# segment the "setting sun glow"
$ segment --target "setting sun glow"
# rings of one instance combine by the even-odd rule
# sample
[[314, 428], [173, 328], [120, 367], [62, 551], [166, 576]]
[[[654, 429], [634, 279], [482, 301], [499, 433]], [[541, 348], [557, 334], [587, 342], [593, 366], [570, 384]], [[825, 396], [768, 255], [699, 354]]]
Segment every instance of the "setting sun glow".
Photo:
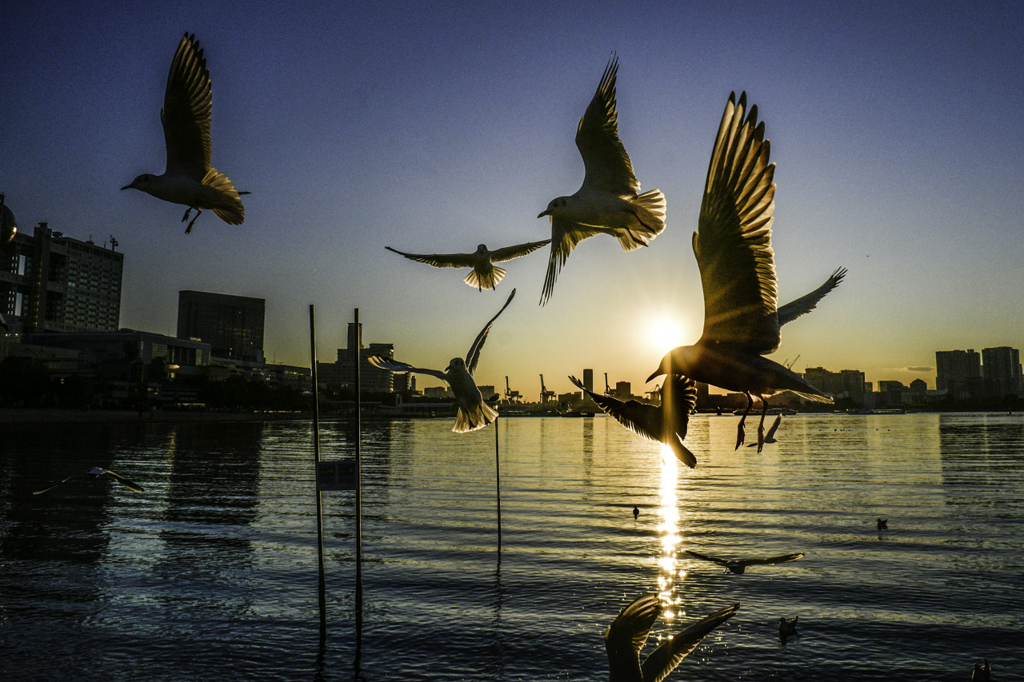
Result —
[[650, 327], [649, 335], [650, 343], [659, 351], [664, 353], [686, 342], [683, 325], [676, 320], [668, 317], [663, 317], [654, 321]]

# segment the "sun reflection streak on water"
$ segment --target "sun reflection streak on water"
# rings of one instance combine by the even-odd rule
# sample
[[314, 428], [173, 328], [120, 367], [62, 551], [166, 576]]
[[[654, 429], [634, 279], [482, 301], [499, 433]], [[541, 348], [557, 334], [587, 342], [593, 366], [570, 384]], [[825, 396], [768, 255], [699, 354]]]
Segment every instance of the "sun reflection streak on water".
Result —
[[677, 567], [676, 552], [680, 540], [678, 526], [679, 516], [676, 497], [677, 470], [677, 461], [672, 451], [667, 445], [663, 445], [662, 452], [661, 482], [659, 496], [659, 523], [656, 528], [659, 534], [661, 545], [661, 553], [658, 560], [660, 571], [658, 578], [659, 597], [664, 608], [662, 616], [667, 622], [676, 616], [674, 606], [680, 601], [675, 596], [675, 579]]

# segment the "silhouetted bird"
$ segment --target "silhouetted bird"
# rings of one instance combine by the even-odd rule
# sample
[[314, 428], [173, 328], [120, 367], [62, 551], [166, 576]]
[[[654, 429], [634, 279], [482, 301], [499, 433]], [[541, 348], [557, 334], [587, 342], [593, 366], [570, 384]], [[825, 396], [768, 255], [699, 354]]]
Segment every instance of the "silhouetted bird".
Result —
[[779, 636], [783, 643], [790, 637], [798, 636], [797, 627], [798, 615], [789, 621], [784, 617], [779, 617]]
[[699, 559], [716, 563], [724, 567], [728, 571], [738, 574], [743, 574], [747, 566], [758, 565], [775, 564], [794, 561], [805, 556], [803, 552], [764, 558], [727, 559], [706, 555], [693, 551], [687, 550], [686, 553], [694, 557]]
[[480, 289], [494, 289], [507, 273], [503, 268], [495, 267], [494, 263], [506, 262], [529, 254], [549, 243], [551, 239], [541, 241], [525, 243], [489, 251], [485, 244], [480, 244], [475, 252], [470, 254], [411, 254], [386, 246], [386, 249], [415, 261], [425, 263], [437, 268], [472, 268], [471, 272], [464, 278], [465, 284]]
[[667, 353], [647, 381], [663, 374], [680, 374], [724, 389], [744, 393], [749, 401], [738, 426], [737, 449], [744, 441], [743, 425], [756, 397], [764, 404], [758, 429], [758, 451], [764, 446], [763, 423], [768, 406], [767, 398], [788, 389], [808, 399], [832, 403], [832, 399], [786, 367], [762, 356], [778, 350], [781, 325], [813, 309], [819, 300], [841, 282], [846, 270], [838, 268], [820, 288], [782, 308], [777, 308], [777, 279], [770, 237], [774, 208], [774, 164], [769, 162], [769, 142], [764, 139], [764, 123], [758, 124], [756, 106], [752, 106], [745, 120], [746, 98], [743, 92], [737, 105], [734, 93], [729, 98], [712, 152], [700, 214], [698, 232], [693, 234], [693, 250], [700, 270], [705, 308], [703, 333], [695, 345], [679, 347]]
[[887, 529], [887, 519], [883, 519], [879, 518], [877, 521], [877, 529], [880, 531], [884, 529]]
[[451, 386], [458, 412], [453, 432], [464, 433], [482, 428], [497, 419], [498, 413], [483, 400], [481, 393], [472, 378], [479, 360], [480, 353], [493, 323], [511, 302], [516, 292], [514, 288], [506, 302], [494, 317], [492, 317], [475, 339], [465, 358], [457, 357], [451, 360], [448, 367], [443, 371], [419, 368], [403, 363], [371, 355], [368, 360], [373, 366], [395, 372], [412, 372], [430, 375], [443, 380]]
[[974, 664], [971, 679], [972, 682], [989, 682], [991, 679], [991, 668], [986, 658], [984, 664], [985, 665]]
[[73, 474], [62, 480], [42, 490], [33, 492], [33, 494], [40, 494], [44, 493], [70, 481], [81, 478], [96, 479], [103, 476], [107, 476], [117, 481], [129, 489], [135, 492], [143, 492], [141, 486], [113, 471], [97, 467], [93, 467]]
[[[763, 444], [771, 444], [777, 442], [774, 436], [781, 423], [782, 416], [781, 414], [776, 416], [774, 421], [764, 437]], [[747, 445], [747, 447], [753, 447], [757, 445], [757, 443], [752, 443]]]
[[12, 242], [17, 232], [17, 224], [15, 216], [9, 207], [6, 206], [4, 194], [0, 194], [0, 247]]
[[695, 623], [676, 635], [663, 641], [641, 664], [639, 658], [650, 631], [663, 609], [657, 594], [652, 593], [640, 597], [622, 610], [605, 633], [605, 643], [610, 669], [609, 682], [659, 682], [667, 677], [688, 654], [692, 652], [706, 635], [734, 615], [740, 604], [736, 604], [722, 609]]
[[168, 78], [161, 115], [167, 155], [166, 169], [162, 175], [141, 174], [121, 190], [134, 188], [166, 201], [188, 206], [181, 222], [187, 221], [192, 210], [197, 211], [184, 232], [189, 233], [203, 209], [210, 209], [229, 225], [243, 224], [245, 212], [239, 195], [249, 192], [237, 192], [231, 180], [211, 166], [211, 149], [210, 128], [212, 104], [212, 88], [205, 58], [193, 36], [186, 33], [181, 40], [174, 56]]
[[696, 383], [685, 377], [674, 375], [664, 382], [662, 393], [662, 404], [658, 406], [641, 403], [635, 400], [621, 401], [610, 396], [597, 394], [589, 390], [574, 376], [569, 377], [571, 382], [586, 393], [603, 410], [628, 429], [648, 439], [661, 442], [670, 447], [677, 458], [693, 469], [696, 465], [696, 457], [683, 443], [687, 432], [689, 417], [696, 403]]
[[617, 58], [613, 53], [596, 92], [578, 126], [575, 141], [585, 164], [585, 177], [581, 187], [574, 195], [554, 198], [537, 218], [549, 215], [552, 227], [551, 251], [540, 304], [545, 304], [551, 296], [557, 275], [573, 248], [582, 240], [600, 233], [610, 234], [618, 239], [622, 248], [628, 252], [645, 245], [664, 230], [665, 196], [657, 189], [640, 194], [640, 183], [636, 178], [628, 155], [618, 136], [615, 85], [618, 65]]
[[637, 519], [640, 512], [639, 508], [636, 505], [633, 509], [633, 513], [635, 520]]

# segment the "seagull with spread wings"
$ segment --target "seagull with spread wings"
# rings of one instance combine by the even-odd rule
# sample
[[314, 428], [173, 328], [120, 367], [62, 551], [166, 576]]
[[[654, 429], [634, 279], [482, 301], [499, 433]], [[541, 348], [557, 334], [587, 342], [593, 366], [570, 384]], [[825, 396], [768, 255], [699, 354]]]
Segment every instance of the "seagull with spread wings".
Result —
[[793, 561], [804, 557], [805, 553], [794, 553], [772, 557], [758, 558], [734, 559], [728, 559], [707, 555], [688, 550], [685, 553], [699, 559], [716, 563], [724, 567], [727, 571], [738, 574], [743, 574], [747, 566], [756, 565], [771, 565]]
[[443, 380], [449, 384], [455, 396], [455, 402], [458, 411], [456, 421], [452, 430], [457, 433], [464, 433], [483, 428], [497, 418], [498, 413], [485, 402], [473, 378], [484, 343], [494, 322], [511, 302], [516, 292], [514, 288], [505, 304], [488, 322], [477, 336], [465, 358], [457, 357], [452, 359], [444, 371], [414, 367], [408, 364], [372, 355], [368, 360], [373, 366], [395, 372], [411, 372], [430, 375]]
[[747, 112], [745, 92], [736, 104], [734, 92], [727, 103], [710, 162], [697, 230], [693, 237], [693, 249], [701, 275], [705, 309], [703, 333], [695, 345], [678, 347], [666, 354], [648, 381], [663, 374], [680, 374], [724, 389], [745, 393], [748, 404], [738, 426], [737, 449], [744, 441], [743, 425], [756, 397], [763, 403], [758, 432], [758, 452], [764, 444], [764, 421], [770, 396], [788, 390], [813, 401], [832, 402], [831, 398], [787, 368], [762, 356], [775, 352], [781, 342], [780, 327], [815, 308], [816, 304], [844, 278], [846, 269], [838, 268], [821, 287], [781, 308], [777, 306], [777, 282], [771, 236], [774, 208], [774, 163], [769, 163], [769, 142], [764, 139], [764, 123], [757, 123], [756, 105]]
[[[774, 421], [764, 437], [763, 444], [771, 444], [776, 443], [775, 435], [782, 421], [782, 415], [780, 414], [776, 416]], [[749, 447], [755, 447], [758, 443], [751, 443], [746, 446]]]
[[652, 627], [663, 610], [657, 593], [651, 593], [638, 598], [622, 610], [605, 633], [605, 643], [610, 669], [609, 682], [661, 682], [695, 649], [704, 637], [735, 614], [739, 607], [739, 603], [722, 609], [693, 624], [674, 636], [663, 641], [641, 664], [639, 658]]
[[188, 206], [181, 222], [187, 221], [192, 210], [197, 211], [184, 232], [189, 233], [203, 209], [210, 209], [227, 224], [236, 225], [244, 222], [244, 209], [239, 195], [249, 192], [238, 192], [227, 176], [212, 167], [210, 129], [212, 105], [212, 87], [204, 55], [193, 35], [186, 33], [182, 38], [174, 56], [168, 78], [161, 115], [167, 155], [166, 171], [161, 175], [141, 174], [121, 190], [134, 188], [166, 201]]
[[470, 254], [415, 254], [403, 252], [388, 246], [384, 248], [414, 261], [425, 263], [437, 268], [473, 268], [464, 279], [467, 285], [481, 289], [494, 289], [506, 274], [505, 270], [492, 264], [509, 261], [529, 254], [549, 243], [551, 239], [534, 242], [524, 243], [491, 251], [484, 244], [480, 244], [475, 252]]
[[650, 440], [658, 441], [670, 447], [677, 458], [691, 468], [696, 467], [696, 458], [683, 442], [686, 436], [689, 418], [696, 403], [696, 383], [689, 378], [671, 374], [664, 382], [661, 405], [655, 406], [634, 400], [622, 401], [610, 396], [596, 394], [588, 389], [574, 376], [569, 377], [571, 382], [586, 393], [603, 411], [610, 415], [626, 428]]
[[142, 487], [130, 480], [113, 471], [98, 467], [92, 467], [92, 468], [77, 472], [58, 482], [42, 490], [36, 491], [32, 494], [41, 494], [74, 480], [83, 478], [88, 479], [95, 479], [106, 476], [115, 480], [134, 492], [143, 492]]
[[651, 190], [642, 194], [629, 157], [618, 135], [615, 87], [618, 62], [614, 53], [610, 59], [596, 92], [578, 126], [575, 141], [585, 164], [585, 177], [581, 187], [574, 195], [554, 198], [538, 217], [549, 216], [552, 227], [551, 251], [540, 304], [545, 304], [551, 296], [557, 275], [573, 248], [582, 240], [600, 233], [607, 233], [618, 239], [622, 248], [629, 251], [645, 246], [665, 229], [665, 197], [659, 189]]

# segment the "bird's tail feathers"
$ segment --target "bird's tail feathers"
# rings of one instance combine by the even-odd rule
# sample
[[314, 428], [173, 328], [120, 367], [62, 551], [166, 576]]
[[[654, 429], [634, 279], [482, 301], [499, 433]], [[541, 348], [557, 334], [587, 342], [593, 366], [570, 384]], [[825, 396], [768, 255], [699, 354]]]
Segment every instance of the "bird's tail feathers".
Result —
[[480, 289], [494, 289], [499, 282], [504, 278], [506, 271], [502, 268], [494, 266], [489, 274], [479, 276], [475, 269], [470, 271], [464, 279], [467, 285]]
[[477, 430], [483, 428], [494, 421], [498, 416], [498, 412], [485, 403], [481, 402], [478, 406], [475, 406], [471, 412], [459, 407], [455, 424], [453, 428], [453, 432], [460, 433], [464, 433]]
[[212, 208], [213, 212], [226, 223], [233, 225], [243, 224], [244, 220], [244, 209], [238, 192], [229, 178], [224, 174], [211, 167], [207, 172], [201, 183], [216, 190], [223, 198], [223, 204]]
[[627, 229], [619, 229], [616, 234], [623, 249], [629, 251], [645, 246], [665, 229], [665, 217], [666, 203], [664, 195], [660, 190], [656, 189], [638, 195], [633, 204], [636, 221]]

